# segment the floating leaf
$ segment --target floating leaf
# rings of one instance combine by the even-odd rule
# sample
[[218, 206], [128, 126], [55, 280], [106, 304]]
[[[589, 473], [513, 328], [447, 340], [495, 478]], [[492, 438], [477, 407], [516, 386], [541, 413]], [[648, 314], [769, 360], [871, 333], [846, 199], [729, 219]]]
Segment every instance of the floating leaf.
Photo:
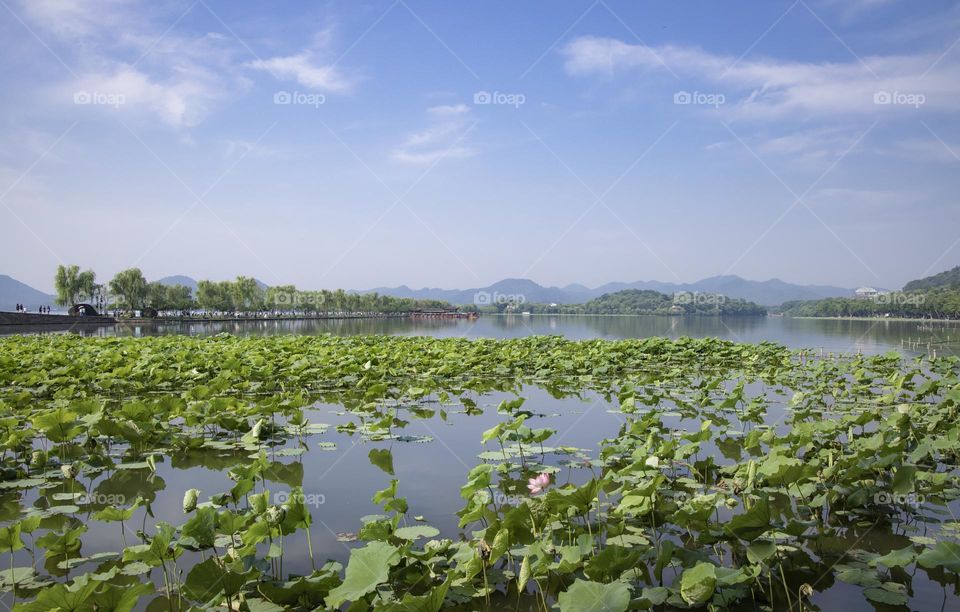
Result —
[[387, 581], [389, 569], [401, 561], [398, 549], [384, 542], [374, 541], [363, 548], [351, 550], [349, 562], [346, 569], [345, 579], [341, 585], [330, 591], [326, 603], [328, 607], [339, 608], [344, 602], [357, 600], [371, 592], [379, 585]]
[[684, 571], [680, 579], [680, 590], [681, 596], [685, 602], [692, 605], [704, 603], [712, 598], [717, 583], [716, 568], [712, 563], [701, 562]]
[[583, 580], [578, 578], [568, 589], [559, 594], [559, 605], [561, 612], [622, 612], [628, 609], [630, 601], [630, 591], [626, 584], [619, 582], [615, 582], [607, 584]]
[[394, 535], [400, 539], [411, 540], [415, 540], [423, 538], [430, 538], [439, 535], [439, 530], [434, 527], [427, 525], [417, 525], [419, 526], [414, 526], [399, 528], [394, 531]]

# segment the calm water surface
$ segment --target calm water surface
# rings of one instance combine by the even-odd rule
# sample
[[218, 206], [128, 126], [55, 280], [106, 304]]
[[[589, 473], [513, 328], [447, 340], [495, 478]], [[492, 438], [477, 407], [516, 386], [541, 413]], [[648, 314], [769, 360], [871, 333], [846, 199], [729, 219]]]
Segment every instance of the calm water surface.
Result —
[[[270, 453], [280, 469], [266, 484], [271, 491], [281, 492], [301, 483], [308, 498], [314, 522], [311, 531], [316, 559], [347, 561], [350, 548], [359, 545], [343, 535], [359, 531], [361, 517], [381, 510], [370, 501], [374, 492], [387, 486], [390, 478], [367, 459], [372, 448], [391, 448], [401, 494], [410, 501], [409, 517], [419, 515], [449, 538], [471, 537], [458, 527], [455, 513], [464, 505], [458, 491], [485, 448], [480, 441], [482, 432], [503, 419], [495, 408], [504, 395], [474, 396], [484, 413], [469, 415], [456, 405], [446, 405], [447, 419], [400, 410], [408, 424], [401, 432], [403, 439], [373, 441], [357, 433], [336, 430], [336, 426], [361, 418], [334, 404], [316, 404], [309, 413], [310, 422], [331, 425], [325, 432], [305, 437], [307, 452], [293, 457]], [[810, 320], [769, 317], [719, 319], [715, 318], [565, 316], [486, 316], [474, 321], [377, 319], [233, 322], [106, 327], [68, 331], [86, 336], [143, 336], [181, 334], [203, 336], [224, 333], [240, 335], [317, 334], [385, 334], [509, 338], [540, 334], [561, 335], [572, 339], [713, 336], [744, 342], [774, 341], [795, 348], [823, 349], [826, 353], [883, 353], [893, 349], [911, 355], [935, 349], [939, 355], [953, 355], [959, 351], [960, 324], [895, 321]], [[232, 487], [227, 470], [248, 460], [243, 454], [199, 449], [193, 453], [162, 457], [153, 476], [146, 470], [128, 470], [95, 476], [83, 483], [89, 494], [151, 498], [152, 522], [160, 519], [178, 525], [185, 520], [181, 507], [184, 489], [201, 488], [201, 500]], [[556, 429], [549, 445], [578, 447], [585, 456], [596, 457], [601, 439], [615, 437], [625, 418], [598, 396], [555, 398], [539, 388], [527, 388], [525, 407], [536, 413], [530, 426]], [[811, 559], [811, 565], [791, 577], [791, 582], [816, 582], [813, 603], [823, 609], [874, 610], [859, 588], [835, 580], [827, 560]], [[946, 576], [935, 581], [925, 572], [917, 571], [911, 579], [911, 609], [960, 609], [955, 587]], [[826, 544], [839, 549], [858, 547], [882, 554], [911, 544], [905, 535], [886, 528], [860, 534], [853, 529]], [[89, 521], [81, 554], [123, 550], [123, 535], [116, 525]], [[285, 544], [285, 572], [306, 573], [310, 570], [305, 537], [291, 537]], [[24, 496], [13, 491], [0, 493], [0, 521], [10, 520], [38, 500], [34, 491]], [[582, 483], [591, 477], [589, 470], [564, 467], [557, 481]], [[564, 456], [536, 457], [547, 464], [563, 465]], [[137, 529], [146, 512], [141, 508], [127, 524]], [[18, 333], [63, 333], [67, 330], [19, 329]], [[422, 407], [437, 410], [442, 406], [429, 402]], [[189, 568], [193, 561], [184, 557], [181, 567]]]
[[955, 355], [960, 353], [960, 322], [930, 322], [882, 320], [801, 319], [777, 317], [739, 317], [723, 318], [707, 317], [548, 315], [492, 315], [473, 320], [378, 319], [302, 320], [190, 323], [186, 324], [160, 322], [147, 325], [117, 325], [102, 327], [75, 327], [69, 330], [44, 327], [0, 326], [0, 335], [23, 333], [75, 333], [85, 336], [149, 336], [177, 334], [199, 336], [227, 333], [242, 336], [256, 336], [286, 334], [316, 335], [328, 333], [338, 335], [379, 334], [482, 338], [515, 338], [533, 335], [560, 335], [573, 339], [603, 338], [608, 339], [642, 338], [651, 336], [678, 337], [718, 337], [740, 342], [777, 342], [793, 348], [822, 349], [827, 352], [871, 354], [897, 350], [909, 355], [936, 351], [936, 355]]

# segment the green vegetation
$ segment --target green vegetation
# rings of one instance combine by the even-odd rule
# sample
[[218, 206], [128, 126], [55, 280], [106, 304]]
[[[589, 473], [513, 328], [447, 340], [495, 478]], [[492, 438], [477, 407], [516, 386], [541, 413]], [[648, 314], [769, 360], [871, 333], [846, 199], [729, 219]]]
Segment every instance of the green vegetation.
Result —
[[[960, 359], [902, 361], [896, 354], [820, 359], [773, 344], [744, 345], [713, 339], [572, 342], [556, 337], [492, 340], [373, 337], [196, 338], [179, 336], [137, 338], [21, 337], [0, 338], [0, 496], [0, 550], [10, 569], [0, 569], [0, 588], [16, 596], [15, 610], [176, 610], [218, 608], [234, 610], [438, 610], [442, 607], [577, 611], [675, 608], [817, 610], [821, 591], [842, 581], [844, 602], [857, 590], [873, 604], [919, 606], [911, 600], [921, 580], [942, 585], [943, 609], [956, 608], [960, 525], [952, 511], [960, 491]], [[323, 515], [305, 502], [318, 487], [317, 475], [304, 476], [303, 456], [329, 446], [330, 426], [313, 421], [315, 401], [341, 405], [347, 419], [335, 431], [367, 447], [380, 482], [351, 481], [351, 487], [365, 487], [382, 512], [359, 520], [347, 565], [314, 558], [310, 535]], [[414, 421], [439, 428], [456, 411], [459, 422], [482, 414], [492, 392], [501, 396], [495, 424], [478, 437], [486, 448], [463, 474], [462, 509], [444, 509], [433, 495], [407, 497], [415, 490], [397, 477], [404, 426]], [[613, 436], [586, 450], [563, 445], [561, 435], [522, 396], [533, 388], [599, 403], [621, 423]], [[175, 474], [202, 464], [228, 473], [221, 490], [199, 491]], [[442, 534], [417, 515], [455, 512], [460, 530]], [[181, 507], [185, 516], [174, 524], [155, 519], [155, 510]], [[85, 533], [113, 529], [119, 550]], [[297, 576], [288, 567], [308, 557], [307, 570]]]
[[604, 295], [581, 304], [557, 305], [533, 304], [516, 304], [511, 309], [540, 313], [619, 315], [705, 315], [709, 316], [766, 315], [766, 310], [757, 304], [740, 299], [733, 299], [720, 295], [697, 293], [678, 293], [672, 296], [654, 291], [630, 289]]
[[196, 307], [196, 304], [192, 297], [190, 288], [182, 285], [165, 285], [158, 282], [152, 282], [147, 285], [147, 291], [146, 304], [151, 307], [159, 311], [165, 310], [176, 311], [185, 311]]
[[148, 284], [141, 271], [137, 268], [131, 268], [117, 273], [108, 286], [113, 295], [117, 298], [116, 305], [129, 310], [138, 310], [147, 306]]
[[95, 292], [95, 272], [88, 270], [80, 273], [79, 266], [73, 265], [69, 266], [59, 265], [56, 272], [54, 282], [56, 294], [55, 303], [61, 306], [71, 306], [78, 303], [83, 298], [91, 298]]
[[[118, 272], [108, 284], [109, 295], [103, 295], [106, 307], [134, 311], [150, 308], [160, 311], [190, 312], [196, 310], [217, 313], [249, 313], [272, 311], [295, 315], [314, 315], [324, 313], [398, 313], [421, 309], [442, 308], [450, 306], [446, 302], [435, 300], [420, 300], [379, 295], [375, 293], [365, 294], [348, 293], [343, 290], [302, 291], [291, 285], [262, 288], [253, 277], [238, 276], [234, 281], [199, 281], [195, 298], [189, 287], [178, 285], [167, 286], [157, 282], [148, 282], [139, 268], [133, 268]], [[88, 298], [92, 300], [105, 288], [94, 283], [95, 275], [92, 271], [80, 272], [78, 266], [59, 266], [56, 276], [57, 305], [70, 306]]]
[[908, 282], [904, 287], [904, 291], [917, 291], [938, 288], [947, 288], [960, 289], [960, 265], [952, 269], [927, 277]]
[[831, 298], [819, 300], [785, 302], [777, 310], [788, 316], [825, 317], [883, 317], [949, 319], [960, 319], [960, 265], [950, 270], [931, 276], [911, 281], [906, 284], [901, 292], [883, 293], [868, 299], [858, 298]]
[[846, 298], [833, 298], [811, 301], [788, 302], [780, 306], [779, 311], [788, 316], [829, 317], [880, 317], [954, 319], [960, 318], [960, 289], [936, 288], [922, 291], [886, 293], [868, 299]]

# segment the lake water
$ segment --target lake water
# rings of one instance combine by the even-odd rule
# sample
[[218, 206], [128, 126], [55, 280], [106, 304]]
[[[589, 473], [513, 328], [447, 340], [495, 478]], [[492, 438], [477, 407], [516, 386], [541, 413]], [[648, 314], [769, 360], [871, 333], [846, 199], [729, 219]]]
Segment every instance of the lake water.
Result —
[[[884, 320], [801, 319], [778, 317], [710, 317], [543, 315], [492, 315], [471, 321], [463, 319], [383, 319], [299, 320], [191, 323], [185, 324], [159, 322], [147, 325], [117, 325], [93, 328], [74, 328], [69, 332], [89, 336], [147, 336], [177, 334], [205, 336], [226, 333], [237, 335], [316, 334], [352, 335], [365, 334], [422, 335], [441, 337], [513, 338], [531, 335], [560, 335], [573, 339], [620, 339], [659, 336], [670, 337], [718, 337], [740, 342], [777, 342], [793, 348], [808, 348], [827, 352], [875, 354], [895, 350], [911, 355], [936, 351], [936, 355], [956, 355], [960, 350], [960, 322], [931, 322]], [[15, 333], [64, 333], [64, 329], [0, 326], [0, 335]]]
[[[276, 466], [266, 484], [274, 493], [302, 483], [313, 518], [312, 543], [317, 560], [335, 559], [346, 563], [361, 517], [381, 511], [371, 500], [372, 493], [387, 486], [390, 478], [368, 460], [371, 449], [390, 449], [402, 494], [411, 502], [409, 517], [420, 516], [451, 539], [470, 536], [457, 526], [456, 511], [464, 505], [458, 491], [481, 452], [491, 449], [480, 442], [482, 432], [504, 419], [495, 408], [504, 395], [490, 394], [475, 397], [483, 413], [471, 415], [454, 406], [445, 406], [449, 414], [443, 420], [433, 412], [442, 406], [433, 401], [422, 404], [429, 414], [401, 411], [408, 424], [402, 429], [403, 439], [376, 441], [352, 431], [338, 431], [337, 426], [358, 420], [338, 404], [316, 403], [308, 413], [310, 423], [330, 425], [325, 431], [305, 437], [306, 453], [293, 457], [269, 452]], [[484, 316], [474, 321], [386, 319], [227, 322], [180, 324], [124, 325], [68, 330], [86, 336], [214, 335], [339, 334], [388, 334], [498, 338], [514, 338], [537, 334], [561, 335], [572, 339], [710, 336], [751, 343], [767, 341], [829, 353], [883, 353], [894, 349], [910, 355], [936, 348], [938, 355], [955, 355], [960, 348], [960, 324], [898, 321], [817, 320], [770, 317], [721, 319], [644, 316], [510, 316]], [[139, 496], [152, 501], [150, 518], [139, 508], [128, 524], [134, 527], [162, 519], [176, 525], [185, 521], [181, 506], [185, 488], [201, 488], [201, 499], [232, 487], [226, 470], [248, 460], [243, 453], [199, 449], [158, 458], [156, 475], [144, 469], [122, 470], [89, 478], [85, 491], [107, 500], [116, 495], [128, 502]], [[577, 447], [586, 457], [596, 457], [600, 439], [616, 436], [625, 418], [601, 397], [588, 393], [578, 397], [555, 397], [540, 388], [527, 387], [524, 392], [535, 426], [549, 426], [558, 432], [551, 445]], [[860, 588], [834, 579], [830, 557], [817, 557], [790, 577], [791, 582], [816, 582], [813, 603], [822, 609], [873, 610]], [[912, 579], [910, 604], [913, 609], [955, 609], [960, 603], [949, 579], [918, 571]], [[825, 544], [842, 550], [854, 546], [882, 554], [911, 544], [905, 535], [886, 528], [870, 530], [853, 527]], [[113, 525], [89, 520], [82, 555], [124, 549], [124, 538], [133, 539]], [[37, 493], [0, 492], [0, 520], [11, 520], [23, 509], [37, 503]], [[286, 543], [287, 572], [308, 573], [310, 568], [306, 539], [297, 536]], [[566, 466], [557, 476], [558, 482], [585, 482], [591, 473]], [[13, 331], [35, 333], [65, 333], [45, 328]], [[17, 553], [18, 563], [31, 563], [25, 553]], [[556, 464], [561, 457], [546, 456], [543, 462]], [[186, 557], [181, 561], [187, 570], [192, 562]], [[0, 601], [10, 603], [8, 593]]]

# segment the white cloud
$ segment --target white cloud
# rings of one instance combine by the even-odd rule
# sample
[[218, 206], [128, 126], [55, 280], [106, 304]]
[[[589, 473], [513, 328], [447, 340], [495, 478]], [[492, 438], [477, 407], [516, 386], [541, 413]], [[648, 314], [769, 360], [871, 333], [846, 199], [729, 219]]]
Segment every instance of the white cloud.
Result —
[[133, 8], [131, 0], [24, 0], [21, 4], [24, 17], [59, 37], [74, 39], [88, 38], [101, 35], [119, 25], [129, 25], [135, 13], [129, 10]]
[[475, 154], [475, 150], [465, 145], [464, 140], [471, 126], [471, 109], [464, 104], [435, 106], [426, 110], [430, 120], [430, 125], [422, 130], [410, 134], [392, 154], [394, 160], [415, 165], [428, 165], [442, 158], [466, 158]]
[[626, 43], [617, 39], [586, 36], [576, 39], [562, 49], [567, 73], [577, 76], [601, 75], [611, 78], [627, 73], [655, 74], [666, 72], [667, 67], [682, 79], [672, 84], [677, 89], [695, 89], [701, 85], [718, 89], [728, 97], [725, 112], [740, 118], [759, 119], [778, 119], [786, 116], [799, 118], [843, 114], [874, 114], [915, 111], [915, 107], [908, 104], [875, 104], [874, 97], [879, 92], [923, 95], [923, 109], [953, 111], [960, 110], [960, 70], [956, 61], [948, 57], [938, 60], [940, 54], [928, 54], [866, 57], [861, 61], [811, 63], [771, 59], [743, 59], [738, 62], [734, 57], [712, 54], [696, 48], [670, 45], [655, 47]]
[[183, 23], [193, 11], [203, 11], [202, 7], [195, 5], [186, 12], [157, 14], [152, 6], [126, 0], [31, 0], [22, 4], [23, 16], [47, 36], [73, 72], [72, 77], [52, 87], [54, 103], [75, 105], [75, 94], [101, 95], [106, 97], [101, 109], [153, 119], [157, 118], [167, 125], [180, 129], [197, 125], [219, 105], [245, 90], [250, 84], [236, 61], [237, 45], [233, 40], [216, 33], [185, 34]]
[[314, 90], [340, 92], [348, 90], [351, 85], [346, 76], [341, 73], [334, 65], [324, 65], [317, 63], [310, 52], [304, 52], [296, 55], [280, 57], [275, 57], [265, 60], [257, 60], [248, 64], [251, 68], [268, 72], [279, 79], [291, 79], [303, 86]]
[[309, 89], [338, 92], [350, 89], [351, 81], [333, 65], [325, 65], [319, 60], [331, 43], [331, 29], [321, 30], [310, 40], [310, 48], [299, 53], [248, 62], [251, 50], [234, 38], [218, 32], [193, 32], [189, 26], [207, 10], [202, 4], [182, 5], [173, 10], [132, 0], [29, 0], [22, 3], [20, 11], [25, 19], [49, 40], [77, 76], [53, 87], [54, 102], [72, 104], [74, 92], [99, 92], [122, 96], [126, 100], [114, 111], [132, 115], [139, 113], [179, 129], [192, 127], [200, 123], [220, 106], [247, 90], [251, 85], [249, 70], [266, 71], [281, 79], [290, 79]]
[[920, 194], [914, 191], [852, 188], [839, 187], [818, 189], [810, 199], [814, 201], [824, 201], [824, 203], [875, 207], [908, 206], [916, 203], [919, 198]]
[[106, 112], [143, 113], [154, 115], [170, 126], [181, 128], [191, 127], [199, 123], [226, 94], [224, 82], [217, 76], [200, 67], [183, 67], [176, 73], [164, 79], [158, 79], [126, 64], [117, 64], [111, 71], [84, 74], [78, 82], [67, 85], [61, 95], [66, 99], [74, 100], [75, 95], [99, 96], [102, 101], [96, 104]]
[[842, 19], [848, 21], [861, 16], [867, 13], [881, 9], [899, 2], [901, 0], [823, 0], [822, 4], [826, 7], [830, 9], [839, 11]]
[[759, 154], [789, 157], [795, 161], [836, 160], [857, 143], [863, 131], [862, 129], [850, 129], [846, 127], [825, 127], [821, 128], [794, 131], [774, 136], [762, 136], [754, 139], [756, 144], [752, 145]]

